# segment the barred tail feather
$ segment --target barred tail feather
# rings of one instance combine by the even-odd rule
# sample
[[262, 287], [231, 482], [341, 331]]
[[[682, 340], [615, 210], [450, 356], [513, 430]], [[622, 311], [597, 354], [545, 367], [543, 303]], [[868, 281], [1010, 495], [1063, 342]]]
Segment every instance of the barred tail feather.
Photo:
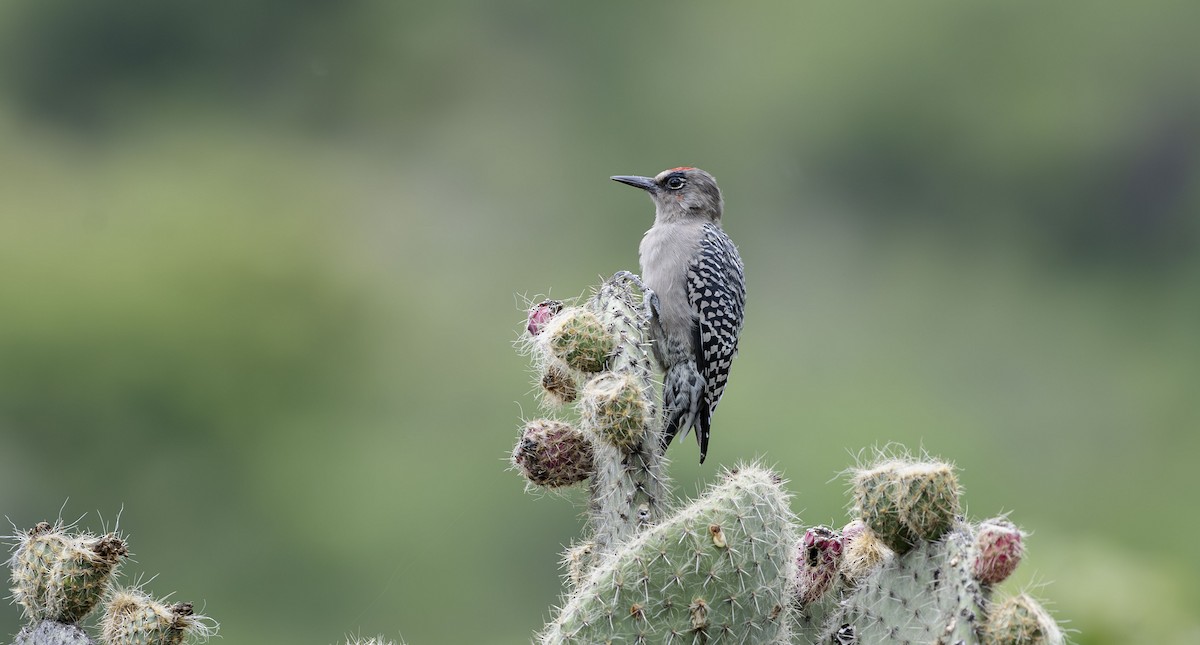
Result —
[[709, 412], [703, 402], [704, 396], [704, 381], [693, 361], [685, 361], [673, 365], [667, 372], [663, 389], [665, 422], [662, 443], [664, 450], [681, 430], [684, 437], [694, 427], [698, 427], [697, 438], [701, 445], [702, 463], [708, 440], [708, 416]]

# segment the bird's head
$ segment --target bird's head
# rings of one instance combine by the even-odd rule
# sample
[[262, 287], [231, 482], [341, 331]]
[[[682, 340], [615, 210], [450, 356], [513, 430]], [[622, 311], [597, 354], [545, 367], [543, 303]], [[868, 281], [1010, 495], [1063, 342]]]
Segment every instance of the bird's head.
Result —
[[613, 180], [642, 189], [648, 192], [656, 206], [656, 220], [661, 221], [672, 221], [692, 219], [719, 222], [722, 214], [723, 200], [715, 179], [706, 171], [691, 167], [679, 167], [663, 171], [654, 177], [630, 176], [612, 176]]

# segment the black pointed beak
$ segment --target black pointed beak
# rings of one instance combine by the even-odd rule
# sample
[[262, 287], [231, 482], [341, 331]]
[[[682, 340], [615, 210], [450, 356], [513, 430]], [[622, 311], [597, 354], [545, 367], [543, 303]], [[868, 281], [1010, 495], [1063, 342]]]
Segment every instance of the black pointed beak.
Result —
[[656, 184], [652, 178], [640, 176], [612, 176], [611, 179], [615, 181], [648, 191], [652, 191], [656, 189]]

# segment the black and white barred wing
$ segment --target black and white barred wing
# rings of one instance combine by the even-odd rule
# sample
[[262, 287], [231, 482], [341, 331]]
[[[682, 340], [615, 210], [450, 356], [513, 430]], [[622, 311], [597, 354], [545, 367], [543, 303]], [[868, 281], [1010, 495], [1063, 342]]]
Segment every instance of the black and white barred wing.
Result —
[[687, 293], [691, 305], [697, 316], [693, 346], [697, 367], [705, 382], [704, 399], [701, 403], [697, 421], [698, 436], [702, 455], [706, 452], [710, 428], [710, 418], [724, 392], [732, 362], [737, 350], [738, 339], [743, 323], [745, 300], [744, 268], [736, 247], [720, 227], [710, 223], [705, 228], [699, 251], [688, 268]]

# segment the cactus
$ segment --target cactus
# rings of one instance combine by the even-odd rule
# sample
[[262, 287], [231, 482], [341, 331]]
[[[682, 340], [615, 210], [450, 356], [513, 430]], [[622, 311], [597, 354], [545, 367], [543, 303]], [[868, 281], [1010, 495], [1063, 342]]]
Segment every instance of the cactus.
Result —
[[898, 553], [903, 553], [922, 540], [936, 539], [950, 528], [958, 511], [958, 482], [953, 470], [948, 464], [940, 462], [919, 462], [903, 459], [889, 459], [873, 467], [856, 472], [853, 481], [855, 509], [866, 524], [889, 548]]
[[26, 619], [33, 621], [48, 620], [70, 624], [78, 622], [97, 605], [107, 589], [111, 578], [127, 551], [124, 541], [114, 534], [95, 536], [89, 534], [69, 535], [61, 524], [41, 522], [32, 529], [16, 536], [17, 542], [12, 560], [13, 600], [22, 607]]
[[104, 617], [101, 623], [102, 639], [108, 645], [180, 645], [188, 635], [194, 635], [200, 640], [205, 640], [215, 632], [215, 625], [206, 617], [195, 615], [192, 603], [176, 603], [169, 605], [154, 599], [137, 589], [123, 589], [115, 592], [107, 603]]
[[795, 543], [787, 497], [773, 472], [749, 465], [727, 474], [724, 481], [659, 525], [647, 529], [593, 569], [542, 635], [543, 643], [591, 643], [614, 642], [648, 643], [705, 641], [770, 642], [780, 638], [788, 628], [786, 609], [790, 602], [789, 588], [793, 573], [792, 548]]
[[562, 555], [566, 584], [562, 605], [538, 636], [541, 643], [874, 643], [1061, 644], [1064, 636], [1052, 618], [1026, 594], [1000, 602], [992, 600], [993, 587], [1013, 572], [1024, 554], [1023, 533], [1003, 517], [972, 525], [962, 516], [961, 488], [953, 465], [937, 460], [888, 455], [850, 473], [853, 518], [841, 531], [826, 527], [803, 528], [791, 514], [780, 477], [756, 465], [728, 471], [721, 481], [692, 503], [675, 505], [670, 498], [651, 366], [646, 349], [653, 297], [632, 274], [622, 272], [605, 282], [587, 301], [577, 305], [540, 303], [531, 310], [526, 328], [545, 407], [556, 409], [573, 402], [579, 423], [536, 421], [527, 425], [514, 452], [513, 463], [531, 485], [552, 488], [588, 481], [589, 509], [586, 533]]
[[845, 544], [840, 576], [822, 598], [801, 595], [797, 614], [799, 642], [926, 643], [1062, 643], [1063, 637], [1056, 624], [1033, 599], [1023, 595], [1015, 606], [1009, 601], [995, 606], [991, 598], [992, 586], [1007, 577], [1019, 562], [1023, 551], [1020, 530], [1001, 517], [972, 526], [960, 516], [959, 487], [953, 467], [944, 462], [915, 460], [906, 457], [889, 459], [852, 473], [854, 510], [859, 517], [844, 529], [840, 537]]
[[34, 528], [16, 535], [14, 552], [10, 561], [14, 602], [20, 605], [28, 622], [16, 636], [14, 645], [94, 645], [95, 641], [77, 624], [104, 600], [104, 616], [99, 620], [104, 645], [179, 645], [190, 635], [202, 640], [216, 633], [216, 624], [211, 619], [195, 615], [189, 602], [169, 606], [153, 600], [138, 590], [121, 590], [112, 588], [112, 580], [118, 566], [128, 553], [125, 541], [114, 533], [98, 536], [87, 533], [73, 534], [60, 523], [39, 522]]
[[198, 616], [192, 609], [192, 603], [176, 603], [168, 605], [149, 596], [137, 589], [123, 589], [113, 593], [104, 610], [104, 618], [101, 622], [102, 638], [107, 645], [180, 645], [188, 635], [195, 635], [200, 640], [206, 640], [217, 630], [213, 622], [204, 616]]
[[[554, 300], [541, 303], [531, 308], [524, 347], [533, 356], [543, 394], [542, 405], [552, 409], [573, 401], [581, 430], [590, 445], [591, 465], [581, 464], [577, 472], [588, 472], [590, 534], [586, 557], [564, 558], [580, 577], [585, 569], [621, 542], [662, 518], [668, 495], [654, 395], [653, 374], [647, 353], [650, 308], [639, 279], [625, 272], [610, 279], [585, 302], [569, 306]], [[514, 451], [514, 464], [532, 485], [554, 487], [518, 462], [527, 439], [525, 434]], [[571, 388], [549, 387], [546, 383], [562, 383], [565, 376], [570, 378]], [[562, 396], [564, 388], [579, 396]]]

